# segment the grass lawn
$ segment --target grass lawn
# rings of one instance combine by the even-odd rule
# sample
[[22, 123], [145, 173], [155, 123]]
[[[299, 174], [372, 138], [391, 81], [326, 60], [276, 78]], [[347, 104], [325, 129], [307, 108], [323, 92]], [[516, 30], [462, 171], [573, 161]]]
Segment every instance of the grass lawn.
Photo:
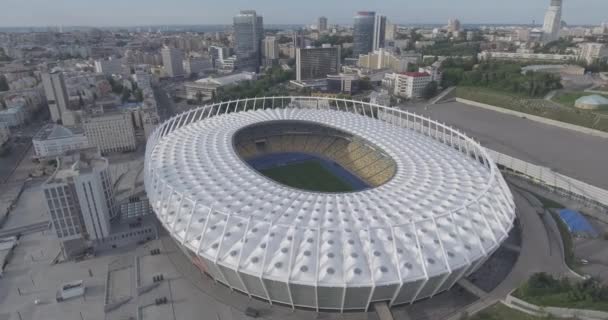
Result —
[[577, 91], [579, 92], [559, 92], [552, 100], [555, 102], [567, 107], [575, 107], [575, 104], [576, 100], [584, 96], [593, 95], [594, 93], [583, 92]]
[[278, 182], [291, 187], [305, 190], [321, 192], [347, 192], [355, 190], [349, 184], [343, 181], [328, 170], [324, 168], [322, 164], [315, 160], [303, 162], [259, 171], [264, 175]]
[[536, 99], [530, 98], [520, 95], [503, 92], [497, 90], [480, 87], [466, 87], [460, 86], [454, 91], [457, 97], [487, 104], [537, 116], [585, 127], [608, 132], [608, 118], [598, 120], [597, 112], [593, 112], [565, 107], [557, 107], [552, 103], [543, 99]]
[[540, 317], [529, 315], [520, 311], [510, 308], [500, 303], [494, 305], [467, 319], [472, 320], [536, 320], [549, 319], [545, 317]]

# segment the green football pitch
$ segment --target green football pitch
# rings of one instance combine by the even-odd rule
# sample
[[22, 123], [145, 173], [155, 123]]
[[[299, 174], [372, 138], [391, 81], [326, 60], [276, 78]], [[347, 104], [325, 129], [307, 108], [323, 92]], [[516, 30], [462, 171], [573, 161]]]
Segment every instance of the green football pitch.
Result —
[[322, 164], [315, 160], [308, 161], [276, 167], [259, 171], [264, 175], [278, 182], [291, 187], [310, 191], [321, 192], [344, 192], [355, 191], [352, 187], [328, 170], [324, 168]]

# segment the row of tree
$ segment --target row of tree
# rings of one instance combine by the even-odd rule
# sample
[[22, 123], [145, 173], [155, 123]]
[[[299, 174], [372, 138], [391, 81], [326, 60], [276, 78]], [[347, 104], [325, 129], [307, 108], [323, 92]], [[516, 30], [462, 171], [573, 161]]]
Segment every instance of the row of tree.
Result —
[[213, 98], [214, 101], [223, 101], [262, 96], [269, 96], [288, 95], [288, 90], [284, 84], [290, 80], [294, 80], [294, 72], [290, 70], [286, 71], [279, 67], [275, 67], [267, 72], [256, 81], [244, 81], [236, 85], [220, 88], [218, 89]]
[[496, 62], [485, 62], [477, 65], [473, 65], [474, 61], [461, 61], [461, 63], [452, 60], [448, 60], [443, 66], [443, 75], [442, 86], [446, 87], [456, 85], [485, 87], [506, 92], [524, 95], [530, 97], [540, 97], [545, 95], [550, 91], [562, 88], [560, 75], [540, 72], [530, 72], [522, 73], [522, 66], [516, 63]]
[[568, 278], [556, 279], [551, 275], [544, 273], [537, 273], [530, 278], [525, 286], [518, 290], [518, 295], [524, 297], [540, 297], [548, 295], [560, 294], [564, 294], [568, 300], [572, 302], [581, 301], [608, 302], [608, 286], [603, 285], [597, 280], [592, 278], [579, 282], [571, 282]]

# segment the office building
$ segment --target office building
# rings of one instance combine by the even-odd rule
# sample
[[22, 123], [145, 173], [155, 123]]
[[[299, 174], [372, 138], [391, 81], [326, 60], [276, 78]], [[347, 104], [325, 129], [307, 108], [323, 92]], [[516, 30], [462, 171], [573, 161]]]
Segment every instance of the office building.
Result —
[[320, 17], [318, 21], [318, 29], [320, 32], [324, 32], [328, 30], [328, 21], [327, 17], [323, 17], [325, 16], [321, 17]]
[[432, 76], [425, 72], [408, 72], [404, 73], [397, 73], [393, 75], [394, 79], [394, 94], [398, 96], [406, 98], [411, 99], [421, 98], [423, 94], [424, 89], [432, 80]]
[[375, 12], [358, 12], [354, 18], [353, 41], [353, 53], [354, 57], [358, 57], [362, 54], [367, 54], [373, 51], [374, 37], [375, 32], [374, 32], [376, 23], [375, 16]]
[[123, 68], [122, 61], [119, 59], [109, 59], [107, 60], [95, 60], [94, 65], [95, 63], [95, 70], [97, 73], [101, 73], [105, 75], [123, 74]]
[[65, 113], [69, 113], [68, 106], [69, 102], [69, 98], [65, 81], [64, 76], [62, 72], [54, 72], [50, 73], [46, 73], [42, 74], [42, 81], [50, 112], [51, 120], [56, 123], [61, 122]]
[[385, 37], [385, 41], [389, 41], [388, 40], [392, 41], [396, 40], [397, 32], [397, 25], [392, 23], [388, 23], [387, 21], [386, 28]]
[[79, 254], [92, 242], [100, 241], [110, 234], [110, 220], [117, 215], [111, 178], [107, 159], [100, 157], [98, 153], [90, 149], [68, 155], [59, 160], [58, 167], [54, 174], [43, 184], [42, 189], [50, 218], [54, 231], [61, 242], [65, 254], [69, 256]]
[[373, 43], [372, 47], [373, 51], [375, 51], [385, 47], [385, 40], [387, 19], [386, 16], [377, 15], [375, 16], [374, 25]]
[[166, 74], [170, 77], [177, 77], [184, 76], [185, 72], [183, 66], [183, 54], [182, 50], [176, 48], [165, 46], [161, 51], [161, 53], [163, 64]]
[[278, 43], [276, 37], [272, 36], [268, 36], [264, 38], [262, 48], [262, 52], [264, 59], [264, 65], [269, 66], [273, 65], [275, 61], [279, 59], [279, 48]]
[[602, 43], [584, 43], [580, 45], [581, 50], [580, 55], [580, 60], [584, 61], [588, 64], [592, 64], [598, 62], [608, 62], [608, 46]]
[[561, 29], [562, 13], [562, 0], [551, 0], [550, 5], [546, 13], [544, 21], [543, 28], [544, 33], [543, 40], [547, 42], [553, 41], [558, 39], [559, 35], [559, 30]]
[[320, 48], [298, 48], [296, 52], [296, 81], [323, 79], [329, 75], [339, 73], [341, 69], [341, 50], [339, 46], [322, 45], [324, 46]]
[[119, 152], [132, 151], [136, 149], [136, 145], [135, 130], [131, 113], [116, 111], [114, 112], [106, 113], [95, 115], [91, 115], [85, 118], [83, 122], [83, 127], [85, 135], [88, 139], [91, 146], [97, 146], [102, 153]]
[[417, 56], [413, 59], [400, 57], [388, 51], [383, 49], [377, 50], [368, 54], [360, 55], [358, 61], [357, 66], [361, 68], [372, 70], [378, 70], [387, 69], [393, 72], [403, 72], [407, 71], [408, 63], [417, 63]]
[[256, 11], [250, 10], [244, 10], [234, 17], [234, 36], [235, 44], [234, 46], [236, 57], [237, 68], [244, 71], [249, 71], [258, 72], [261, 61], [261, 44], [264, 34], [263, 17], [257, 15]]
[[48, 124], [38, 131], [32, 140], [36, 158], [41, 159], [54, 159], [63, 155], [71, 151], [85, 149], [89, 147], [88, 139], [83, 132], [77, 129], [71, 129], [55, 124]]

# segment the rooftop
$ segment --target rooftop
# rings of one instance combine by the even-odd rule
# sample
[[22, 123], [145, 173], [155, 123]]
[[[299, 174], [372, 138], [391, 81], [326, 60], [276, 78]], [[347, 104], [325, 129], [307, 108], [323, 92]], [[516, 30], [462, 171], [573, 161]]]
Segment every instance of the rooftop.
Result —
[[81, 130], [76, 128], [67, 128], [63, 126], [55, 124], [47, 124], [37, 132], [33, 138], [33, 140], [41, 141], [46, 140], [62, 139], [72, 137], [76, 134], [82, 134]]
[[429, 77], [430, 75], [426, 72], [406, 72], [401, 74], [411, 77]]

